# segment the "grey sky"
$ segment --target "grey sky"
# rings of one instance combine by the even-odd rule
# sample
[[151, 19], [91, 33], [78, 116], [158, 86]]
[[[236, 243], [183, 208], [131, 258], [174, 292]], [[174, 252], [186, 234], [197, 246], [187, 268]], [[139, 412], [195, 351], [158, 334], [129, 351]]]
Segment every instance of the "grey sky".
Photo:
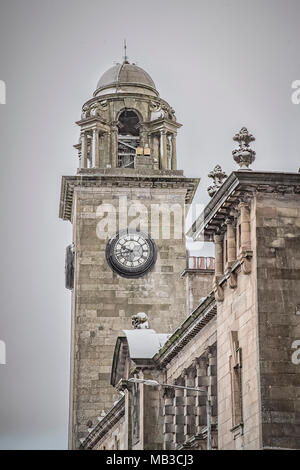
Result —
[[7, 344], [7, 366], [0, 365], [0, 448], [65, 448], [67, 443], [69, 367], [70, 293], [64, 290], [64, 249], [71, 240], [71, 225], [58, 219], [58, 209], [61, 174], [75, 174], [77, 163], [72, 145], [77, 142], [79, 129], [73, 122], [79, 118], [83, 102], [91, 96], [102, 73], [116, 61], [121, 61], [123, 37], [127, 38], [129, 59], [145, 69], [152, 77], [160, 93], [175, 109], [178, 120], [184, 125], [178, 136], [178, 167], [184, 169], [187, 176], [198, 176], [202, 178], [197, 196], [197, 201], [207, 202], [208, 172], [219, 162], [229, 174], [236, 166], [231, 155], [233, 134], [245, 125], [258, 141], [253, 145], [257, 153], [254, 169], [297, 171], [299, 166], [300, 135], [299, 130], [300, 107], [291, 103], [291, 82], [300, 78], [299, 55], [299, 24], [300, 2], [292, 0], [217, 0], [151, 0], [109, 0], [0, 0], [0, 78], [7, 84], [7, 105], [0, 105], [1, 189], [1, 303], [0, 338]]

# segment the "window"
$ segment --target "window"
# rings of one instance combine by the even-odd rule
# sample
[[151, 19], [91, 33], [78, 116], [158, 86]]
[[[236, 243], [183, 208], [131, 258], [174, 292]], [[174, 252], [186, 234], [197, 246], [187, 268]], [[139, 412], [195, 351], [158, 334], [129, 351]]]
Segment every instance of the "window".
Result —
[[136, 149], [139, 145], [140, 137], [140, 121], [138, 116], [136, 112], [132, 110], [126, 109], [119, 115], [118, 126], [118, 166], [124, 168], [134, 168], [135, 162]]
[[232, 353], [229, 359], [229, 364], [231, 379], [231, 391], [232, 413], [232, 427], [233, 429], [237, 426], [241, 425], [243, 420], [242, 413], [242, 375], [241, 377], [242, 367], [241, 348], [239, 347], [238, 336], [238, 331], [231, 331], [230, 334], [231, 349]]

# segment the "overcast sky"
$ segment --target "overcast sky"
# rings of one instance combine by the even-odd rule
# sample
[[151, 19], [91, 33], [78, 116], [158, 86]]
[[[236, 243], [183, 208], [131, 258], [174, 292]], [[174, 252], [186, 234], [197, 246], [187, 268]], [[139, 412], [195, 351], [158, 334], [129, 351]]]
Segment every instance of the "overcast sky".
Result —
[[235, 145], [231, 137], [244, 125], [257, 139], [253, 146], [258, 154], [253, 169], [297, 171], [299, 166], [300, 133], [299, 129], [300, 107], [291, 103], [291, 82], [300, 78], [299, 55], [300, 0], [150, 0], [84, 0], [0, 0], [0, 79], [5, 81], [7, 88], [7, 103], [0, 106], [1, 192], [1, 302], [0, 339], [7, 343], [7, 365], [0, 365], [0, 448], [12, 449], [67, 448], [70, 322], [70, 293], [64, 289], [64, 247], [71, 242], [71, 224], [58, 219], [59, 198], [61, 175], [74, 174], [78, 164], [73, 146], [78, 141], [79, 129], [74, 123], [80, 116], [82, 104], [91, 97], [101, 74], [115, 62], [121, 61], [123, 38], [127, 38], [129, 59], [148, 71], [162, 96], [174, 107], [178, 119], [183, 125], [178, 134], [178, 165], [189, 176], [202, 177], [196, 200], [205, 204], [209, 199], [206, 189], [209, 184], [207, 173], [219, 162], [228, 174], [236, 167], [231, 154]]

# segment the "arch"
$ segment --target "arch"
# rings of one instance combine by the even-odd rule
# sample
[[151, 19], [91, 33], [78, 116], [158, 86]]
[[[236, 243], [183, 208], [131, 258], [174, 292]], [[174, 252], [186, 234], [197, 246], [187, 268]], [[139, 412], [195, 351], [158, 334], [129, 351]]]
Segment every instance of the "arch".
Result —
[[140, 118], [138, 114], [135, 110], [126, 108], [121, 112], [119, 113], [117, 126], [119, 131], [119, 135], [126, 135], [139, 136], [140, 132]]
[[135, 168], [136, 151], [140, 144], [140, 128], [142, 120], [140, 114], [137, 110], [130, 108], [123, 108], [118, 114], [117, 126], [118, 130], [118, 167], [127, 168]]

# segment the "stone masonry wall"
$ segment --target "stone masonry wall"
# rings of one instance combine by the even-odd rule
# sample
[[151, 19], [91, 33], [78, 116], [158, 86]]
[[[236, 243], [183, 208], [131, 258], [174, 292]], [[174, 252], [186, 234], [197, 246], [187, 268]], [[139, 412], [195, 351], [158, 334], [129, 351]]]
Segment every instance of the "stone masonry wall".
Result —
[[213, 345], [216, 341], [216, 318], [213, 318], [204, 328], [199, 331], [195, 337], [191, 339], [183, 349], [177, 353], [175, 357], [166, 365], [165, 372], [165, 377], [161, 378], [167, 383], [174, 383], [175, 379], [179, 377], [183, 372], [183, 370], [189, 367], [192, 363], [194, 359], [202, 355], [208, 347]]
[[[224, 290], [224, 302], [217, 302], [217, 359], [218, 393], [218, 437], [219, 449], [257, 449], [260, 445], [260, 429], [259, 380], [258, 357], [257, 312], [256, 299], [256, 265], [254, 256], [252, 260], [252, 270], [250, 274], [245, 274], [240, 270], [237, 275], [237, 287], [233, 289], [229, 287], [228, 283], [223, 284]], [[243, 436], [240, 429], [233, 429], [232, 410], [232, 397], [229, 359], [232, 353], [231, 349], [230, 336], [230, 331], [237, 331], [239, 343], [242, 353], [242, 378], [241, 382], [243, 419]], [[255, 234], [255, 201], [252, 201], [251, 216], [251, 247], [254, 252], [256, 243]]]
[[96, 234], [96, 228], [100, 218], [96, 215], [97, 208], [102, 202], [112, 204], [119, 213], [119, 196], [126, 196], [129, 200], [139, 201], [149, 208], [152, 203], [177, 204], [183, 205], [186, 189], [136, 188], [96, 188], [78, 189], [75, 195], [73, 220], [75, 251], [75, 284], [73, 298], [73, 330], [72, 389], [71, 432], [73, 436], [72, 446], [78, 447], [78, 439], [86, 436], [88, 427], [97, 423], [97, 417], [102, 409], [107, 410], [118, 397], [113, 388], [109, 385], [112, 357], [117, 336], [122, 334], [122, 329], [131, 329], [131, 316], [141, 311], [147, 312], [150, 322], [150, 327], [161, 332], [173, 332], [186, 315], [185, 305], [186, 301], [185, 282], [179, 275], [185, 267], [186, 253], [184, 233], [180, 240], [159, 238], [156, 242], [158, 249], [158, 258], [153, 270], [143, 277], [136, 279], [126, 279], [112, 272], [106, 261], [105, 252], [107, 240], [100, 240]]
[[206, 272], [203, 270], [198, 273], [188, 272], [185, 273], [184, 276], [186, 283], [186, 288], [187, 294], [186, 298], [187, 310], [187, 314], [189, 314], [199, 305], [201, 298], [205, 297], [211, 292], [213, 287], [213, 283], [214, 271], [208, 270]]
[[300, 448], [300, 365], [292, 363], [292, 355], [294, 351], [292, 345], [295, 340], [300, 340], [300, 195], [260, 194], [258, 198], [257, 207], [257, 269], [260, 365], [261, 383], [262, 429], [262, 447]]
[[103, 439], [100, 440], [93, 448], [93, 450], [126, 450], [125, 444], [126, 442], [126, 436], [125, 417], [123, 416], [108, 432]]

